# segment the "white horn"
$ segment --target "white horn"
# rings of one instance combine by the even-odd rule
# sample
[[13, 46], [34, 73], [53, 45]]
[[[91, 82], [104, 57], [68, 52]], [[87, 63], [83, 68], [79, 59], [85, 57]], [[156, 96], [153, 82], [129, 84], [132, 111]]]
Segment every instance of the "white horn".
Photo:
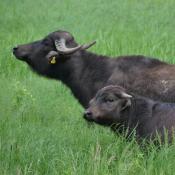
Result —
[[58, 52], [64, 54], [71, 54], [79, 50], [80, 48], [81, 50], [82, 45], [78, 45], [77, 47], [71, 48], [67, 48], [65, 44], [66, 43], [65, 39], [61, 39], [59, 40], [55, 40], [55, 46]]
[[121, 96], [124, 98], [132, 98], [132, 96], [124, 92], [122, 92]]
[[94, 45], [95, 43], [96, 45], [96, 41], [94, 41], [88, 44], [84, 44], [81, 49], [87, 49]]

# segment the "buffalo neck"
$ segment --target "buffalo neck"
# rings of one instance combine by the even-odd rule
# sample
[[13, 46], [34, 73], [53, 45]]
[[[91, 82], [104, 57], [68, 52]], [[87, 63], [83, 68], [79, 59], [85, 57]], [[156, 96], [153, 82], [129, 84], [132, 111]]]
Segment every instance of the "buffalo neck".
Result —
[[94, 96], [98, 89], [102, 88], [105, 84], [111, 73], [111, 71], [108, 58], [104, 56], [100, 56], [86, 51], [80, 51], [67, 58], [67, 60], [56, 69], [55, 70], [53, 74], [57, 76], [54, 78], [61, 80], [64, 84], [70, 88], [73, 94], [84, 107], [87, 107], [89, 100]]
[[143, 135], [144, 133], [144, 128], [145, 124], [149, 121], [152, 116], [152, 111], [153, 107], [156, 103], [153, 101], [147, 98], [139, 96], [136, 96], [131, 99], [131, 106], [123, 112], [122, 117], [124, 122], [123, 123], [127, 129], [128, 127], [130, 131], [131, 130], [136, 129], [137, 134], [140, 135], [140, 134]]

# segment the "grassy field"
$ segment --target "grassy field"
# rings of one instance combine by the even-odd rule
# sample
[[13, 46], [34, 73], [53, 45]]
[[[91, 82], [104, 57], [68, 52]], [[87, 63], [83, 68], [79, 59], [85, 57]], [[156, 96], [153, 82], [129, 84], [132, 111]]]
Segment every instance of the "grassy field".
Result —
[[0, 113], [0, 175], [26, 175], [30, 174], [41, 175], [134, 175], [171, 175], [175, 174], [175, 143], [170, 146], [164, 145], [158, 149], [152, 144], [142, 148], [133, 140], [128, 142], [120, 136], [116, 136], [108, 129], [95, 125], [89, 127], [82, 117], [83, 109], [72, 95], [68, 88], [59, 82], [40, 77], [32, 72], [25, 64], [15, 59], [10, 49], [17, 44], [30, 42], [41, 38], [47, 34], [58, 29], [63, 29], [71, 32], [80, 43], [84, 43], [96, 39], [98, 43], [90, 50], [94, 52], [111, 56], [141, 54], [161, 59], [174, 64], [175, 52], [175, 0], [165, 0], [113, 0], [109, 1], [103, 0], [63, 0], [65, 1], [57, 0], [1, 0], [0, 3]]

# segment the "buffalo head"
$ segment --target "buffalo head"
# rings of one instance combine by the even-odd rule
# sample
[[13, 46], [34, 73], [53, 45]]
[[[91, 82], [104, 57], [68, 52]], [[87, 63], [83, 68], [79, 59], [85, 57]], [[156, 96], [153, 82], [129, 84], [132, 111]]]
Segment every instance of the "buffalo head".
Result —
[[85, 110], [84, 118], [88, 121], [95, 122], [99, 124], [109, 126], [113, 124], [115, 124], [123, 120], [121, 117], [121, 113], [125, 111], [130, 105], [131, 107], [131, 100], [132, 96], [126, 93], [125, 89], [122, 89], [124, 88], [118, 86], [114, 86], [110, 85], [99, 90], [94, 98], [90, 101], [89, 106], [89, 108]]
[[81, 45], [77, 44], [72, 35], [69, 33], [65, 31], [57, 31], [50, 34], [41, 40], [36, 41], [31, 43], [20, 45], [17, 46], [13, 48], [13, 53], [17, 59], [27, 62], [28, 64], [32, 69], [40, 74], [48, 76], [56, 68], [56, 69], [63, 63], [70, 58], [72, 54], [78, 51], [85, 49], [87, 49], [92, 46], [95, 42], [85, 45]]

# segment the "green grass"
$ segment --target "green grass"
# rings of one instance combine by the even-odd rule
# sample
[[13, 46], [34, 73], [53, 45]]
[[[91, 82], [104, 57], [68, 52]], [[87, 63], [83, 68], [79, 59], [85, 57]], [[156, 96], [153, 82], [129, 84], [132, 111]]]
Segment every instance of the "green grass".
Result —
[[83, 109], [65, 86], [57, 81], [50, 80], [40, 77], [32, 72], [25, 64], [15, 59], [10, 49], [17, 44], [25, 43], [34, 41], [43, 37], [50, 32], [60, 29], [64, 29], [72, 33], [81, 44], [96, 39], [98, 43], [90, 50], [94, 52], [111, 56], [138, 54], [142, 54], [164, 60], [170, 63], [174, 63], [175, 53], [175, 0], [165, 0], [113, 0], [109, 1], [101, 0], [96, 0], [92, 1], [88, 0], [34, 0], [1, 0], [0, 3], [0, 113], [0, 175], [40, 174], [81, 175], [133, 175], [137, 174], [142, 175], [173, 175], [175, 171], [175, 143], [170, 146], [164, 145], [158, 149], [152, 144], [142, 148], [136, 143], [134, 139], [128, 142], [120, 136], [115, 135], [108, 129], [95, 125], [89, 127], [82, 117]]

